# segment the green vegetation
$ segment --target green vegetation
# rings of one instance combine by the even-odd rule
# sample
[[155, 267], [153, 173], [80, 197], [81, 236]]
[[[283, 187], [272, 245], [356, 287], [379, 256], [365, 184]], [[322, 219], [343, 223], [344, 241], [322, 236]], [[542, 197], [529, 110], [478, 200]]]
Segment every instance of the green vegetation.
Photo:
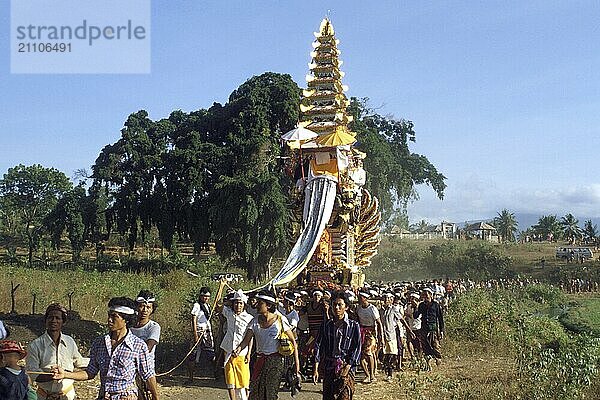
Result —
[[600, 338], [585, 334], [571, 335], [553, 314], [553, 310], [562, 309], [568, 298], [557, 289], [547, 286], [535, 285], [520, 289], [488, 291], [476, 290], [459, 297], [448, 314], [449, 337], [462, 338], [489, 348], [495, 355], [508, 356], [514, 360], [516, 379], [513, 386], [499, 398], [578, 399], [590, 394], [594, 389], [589, 385], [597, 378], [600, 361]]
[[[265, 73], [251, 78], [234, 91], [224, 105], [215, 102], [210, 108], [187, 113], [180, 110], [173, 111], [167, 118], [152, 121], [144, 109], [129, 115], [117, 141], [103, 147], [89, 174], [83, 170], [77, 174], [84, 180], [74, 187], [62, 172], [40, 166], [18, 166], [9, 170], [0, 183], [0, 239], [8, 249], [7, 262], [19, 264], [23, 246], [28, 248], [28, 266], [39, 260], [43, 264], [63, 261], [65, 255], [59, 252], [67, 244], [74, 264], [101, 263], [122, 253], [128, 253], [127, 263], [148, 264], [150, 249], [161, 248], [160, 266], [164, 264], [163, 249], [170, 255], [177, 254], [178, 244], [189, 245], [193, 256], [212, 249], [230, 266], [244, 269], [252, 280], [265, 279], [270, 259], [285, 255], [289, 242], [287, 225], [291, 214], [287, 193], [294, 183], [293, 165], [280, 141], [280, 135], [294, 127], [299, 119], [300, 89], [288, 74]], [[407, 221], [403, 210], [407, 200], [416, 198], [415, 185], [423, 183], [430, 185], [441, 199], [445, 188], [445, 178], [424, 156], [410, 152], [408, 145], [416, 139], [413, 123], [382, 116], [368, 109], [365, 102], [354, 99], [348, 110], [356, 117], [351, 128], [356, 132], [360, 149], [366, 152], [365, 168], [369, 177], [367, 188], [379, 198], [384, 216], [393, 215], [395, 220]], [[141, 258], [139, 248], [146, 248], [145, 261]]]
[[382, 241], [378, 254], [373, 260], [373, 267], [369, 271], [368, 278], [374, 280], [412, 280], [427, 279], [432, 277], [445, 278], [470, 278], [476, 280], [511, 277], [515, 275], [511, 268], [515, 262], [507, 253], [504, 247], [481, 241], [419, 241], [405, 240], [395, 237], [385, 237]]

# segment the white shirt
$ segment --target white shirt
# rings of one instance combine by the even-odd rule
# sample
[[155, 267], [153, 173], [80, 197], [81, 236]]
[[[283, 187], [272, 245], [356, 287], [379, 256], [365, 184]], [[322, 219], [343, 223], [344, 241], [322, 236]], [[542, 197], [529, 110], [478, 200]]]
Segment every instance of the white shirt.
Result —
[[419, 306], [415, 306], [413, 307], [410, 303], [406, 306], [405, 315], [405, 319], [412, 331], [415, 331], [421, 329], [421, 314], [416, 320], [414, 317], [414, 312], [417, 308]]
[[[280, 333], [280, 326], [282, 326], [284, 331], [290, 330], [291, 328], [286, 318], [281, 317], [281, 325], [278, 319], [270, 326], [266, 328], [261, 328], [258, 319], [260, 317], [255, 317], [247, 328], [252, 330], [256, 344], [256, 352], [267, 355], [279, 352], [278, 351], [278, 340]], [[282, 314], [277, 314], [278, 318]]]
[[[240, 314], [235, 314], [231, 308], [224, 306], [223, 308], [222, 315], [227, 319], [227, 326], [225, 335], [221, 343], [220, 347], [229, 354], [240, 344], [244, 337], [249, 324], [252, 322], [253, 318], [250, 314], [243, 310]], [[239, 355], [244, 356], [248, 353], [248, 347], [247, 347], [241, 351]]]
[[[132, 334], [140, 338], [145, 342], [149, 340], [154, 340], [158, 344], [160, 340], [161, 328], [159, 324], [153, 320], [149, 320], [145, 325], [139, 328], [134, 328], [136, 327], [129, 328]], [[151, 353], [155, 353], [156, 346], [154, 346]]]
[[288, 313], [283, 312], [285, 313], [284, 314], [288, 320], [289, 324], [294, 328], [298, 326], [300, 319], [298, 312], [294, 309], [293, 309]]
[[[89, 362], [89, 358], [82, 357], [75, 342], [72, 337], [61, 333], [58, 349], [52, 339], [46, 332], [29, 344], [26, 359], [27, 370], [32, 371], [39, 371], [50, 372], [53, 366], [58, 365], [67, 371], [72, 371], [76, 368], [83, 368], [87, 366]], [[60, 381], [40, 382], [37, 384], [44, 390], [51, 393], [61, 392], [73, 384], [73, 380], [69, 379], [64, 379]], [[70, 390], [65, 396], [70, 400], [75, 399], [75, 390]], [[30, 378], [35, 379], [37, 375], [32, 375]]]
[[377, 308], [374, 305], [370, 304], [364, 308], [360, 305], [356, 308], [356, 313], [358, 317], [360, 326], [367, 326], [374, 327], [376, 323], [376, 320], [380, 318], [380, 314]]
[[5, 327], [2, 321], [0, 319], [0, 340], [5, 339], [7, 336], [8, 335]]
[[210, 328], [210, 321], [208, 320], [208, 316], [203, 312], [201, 307], [199, 303], [195, 302], [191, 314], [196, 316], [197, 320], [196, 325], [199, 332]]

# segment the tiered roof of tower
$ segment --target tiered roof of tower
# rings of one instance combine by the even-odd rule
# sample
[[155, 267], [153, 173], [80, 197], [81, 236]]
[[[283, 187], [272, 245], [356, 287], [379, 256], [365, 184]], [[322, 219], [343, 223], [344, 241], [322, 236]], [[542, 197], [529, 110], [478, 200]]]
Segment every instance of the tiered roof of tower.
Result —
[[348, 88], [340, 82], [344, 74], [339, 68], [342, 63], [339, 59], [340, 52], [337, 47], [339, 40], [335, 38], [334, 30], [330, 20], [326, 17], [321, 23], [319, 31], [314, 33], [316, 38], [313, 44], [314, 50], [310, 53], [312, 58], [309, 68], [310, 72], [306, 77], [307, 89], [303, 90], [303, 98], [300, 106], [303, 126], [323, 136], [329, 135], [341, 130], [353, 135], [347, 128], [348, 123], [352, 121], [352, 116], [348, 115], [346, 109], [349, 103], [344, 93]]

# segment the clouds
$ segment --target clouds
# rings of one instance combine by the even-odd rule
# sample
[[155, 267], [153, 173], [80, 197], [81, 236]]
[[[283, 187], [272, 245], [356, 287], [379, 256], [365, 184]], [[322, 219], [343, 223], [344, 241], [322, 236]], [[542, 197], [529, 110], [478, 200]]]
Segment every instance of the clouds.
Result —
[[500, 211], [505, 208], [514, 213], [522, 213], [542, 215], [547, 214], [554, 214], [561, 216], [570, 213], [575, 215], [596, 216], [600, 215], [600, 183], [591, 183], [587, 185], [577, 185], [558, 187], [548, 189], [539, 187], [524, 186], [508, 188], [496, 183], [491, 179], [483, 179], [474, 174], [457, 182], [448, 182], [448, 188], [443, 201], [437, 199], [430, 188], [423, 186], [418, 187], [420, 199], [408, 206], [408, 212], [411, 223], [423, 219], [433, 222], [444, 220], [455, 222], [493, 218]]

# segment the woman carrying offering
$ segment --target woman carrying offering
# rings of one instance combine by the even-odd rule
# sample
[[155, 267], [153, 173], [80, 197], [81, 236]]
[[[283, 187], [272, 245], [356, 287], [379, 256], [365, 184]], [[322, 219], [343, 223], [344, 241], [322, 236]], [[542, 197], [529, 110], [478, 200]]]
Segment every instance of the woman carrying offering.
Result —
[[254, 297], [257, 301], [256, 309], [258, 314], [250, 324], [242, 342], [232, 351], [232, 356], [237, 357], [248, 345], [253, 338], [256, 344], [257, 359], [252, 372], [250, 387], [250, 400], [277, 400], [279, 386], [284, 367], [283, 357], [279, 352], [279, 345], [282, 332], [286, 334], [294, 350], [295, 372], [299, 377], [299, 362], [296, 342], [290, 326], [286, 318], [276, 311], [277, 303], [275, 295], [268, 291], [261, 291]]

